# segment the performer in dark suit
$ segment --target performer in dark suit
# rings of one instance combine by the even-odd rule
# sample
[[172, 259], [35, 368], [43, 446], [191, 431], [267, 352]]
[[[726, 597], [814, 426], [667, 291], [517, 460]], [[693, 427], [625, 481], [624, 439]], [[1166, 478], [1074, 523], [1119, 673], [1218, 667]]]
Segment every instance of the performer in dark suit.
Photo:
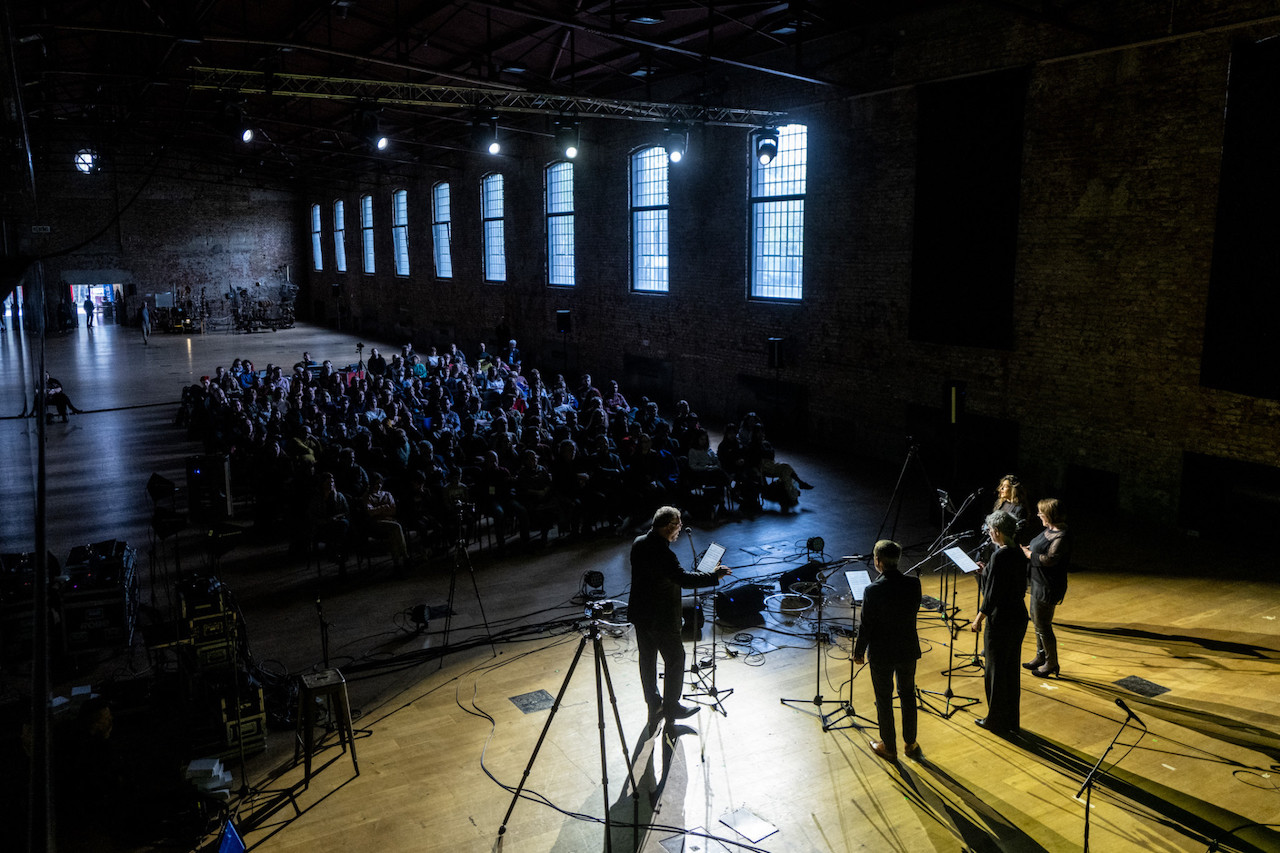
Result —
[[985, 623], [984, 649], [985, 661], [984, 684], [988, 707], [987, 717], [974, 721], [980, 727], [1003, 734], [1016, 734], [1020, 726], [1020, 654], [1028, 623], [1028, 614], [1024, 601], [1027, 585], [1027, 559], [1016, 544], [1017, 522], [1012, 515], [998, 509], [986, 517], [986, 527], [995, 550], [985, 567], [982, 577], [982, 604], [970, 630], [981, 633]]
[[[679, 536], [683, 526], [679, 509], [665, 505], [655, 512], [650, 532], [634, 540], [631, 551], [632, 584], [629, 600], [629, 617], [635, 629], [641, 684], [649, 708], [651, 725], [660, 715], [669, 723], [691, 716], [699, 710], [699, 706], [685, 706], [680, 703], [683, 684], [685, 652], [681, 637], [682, 617], [681, 588], [711, 587], [730, 572], [720, 565], [712, 573], [685, 571], [670, 546]], [[660, 653], [665, 668], [663, 691], [659, 693], [657, 683], [657, 658]]]
[[897, 570], [902, 547], [889, 539], [876, 542], [873, 554], [875, 569], [882, 574], [865, 591], [860, 625], [854, 651], [854, 662], [860, 666], [870, 652], [870, 673], [874, 692], [880, 739], [871, 741], [870, 746], [877, 755], [890, 761], [897, 761], [896, 734], [893, 712], [893, 694], [895, 678], [901, 709], [903, 738], [906, 755], [918, 755], [917, 730], [917, 712], [914, 680], [917, 662], [921, 655], [916, 626], [916, 617], [922, 599], [920, 578], [904, 576]]

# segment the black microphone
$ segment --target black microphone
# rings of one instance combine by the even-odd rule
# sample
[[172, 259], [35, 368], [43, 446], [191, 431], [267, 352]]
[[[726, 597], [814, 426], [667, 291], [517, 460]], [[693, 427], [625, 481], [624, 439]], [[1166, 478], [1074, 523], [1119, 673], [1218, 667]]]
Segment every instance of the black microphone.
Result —
[[1147, 728], [1145, 724], [1126, 704], [1122, 698], [1116, 697], [1115, 702], [1119, 708], [1126, 712], [1129, 718], [1133, 720], [1145, 729]]

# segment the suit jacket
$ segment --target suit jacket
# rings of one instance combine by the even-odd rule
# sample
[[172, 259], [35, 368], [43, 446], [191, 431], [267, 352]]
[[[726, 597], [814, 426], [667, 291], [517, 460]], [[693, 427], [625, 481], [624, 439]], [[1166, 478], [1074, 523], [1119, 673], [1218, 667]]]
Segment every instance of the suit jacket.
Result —
[[717, 585], [715, 574], [684, 571], [666, 538], [653, 529], [646, 534], [635, 539], [631, 551], [632, 583], [628, 608], [630, 622], [638, 627], [659, 630], [673, 630], [679, 632], [682, 622], [682, 588], [709, 587]]
[[921, 583], [918, 577], [904, 575], [894, 569], [886, 572], [866, 588], [858, 634], [855, 646], [855, 657], [860, 657], [869, 651], [870, 659], [877, 664], [888, 664], [922, 657], [916, 627], [917, 614], [922, 600]]

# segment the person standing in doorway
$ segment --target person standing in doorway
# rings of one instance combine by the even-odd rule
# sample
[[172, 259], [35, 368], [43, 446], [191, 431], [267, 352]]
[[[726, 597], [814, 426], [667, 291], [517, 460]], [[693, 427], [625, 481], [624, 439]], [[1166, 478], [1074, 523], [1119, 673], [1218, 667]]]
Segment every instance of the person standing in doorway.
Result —
[[144, 345], [148, 345], [151, 328], [151, 322], [148, 304], [144, 300], [141, 311], [141, 325]]
[[86, 317], [86, 328], [92, 328], [94, 323], [95, 306], [91, 296], [86, 296], [83, 303], [83, 307]]

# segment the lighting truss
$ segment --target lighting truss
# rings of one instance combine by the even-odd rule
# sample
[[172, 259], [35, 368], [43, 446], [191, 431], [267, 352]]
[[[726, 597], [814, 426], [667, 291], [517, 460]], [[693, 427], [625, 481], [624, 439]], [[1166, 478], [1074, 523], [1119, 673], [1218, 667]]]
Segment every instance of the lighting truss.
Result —
[[372, 104], [432, 108], [453, 108], [515, 113], [588, 116], [613, 119], [752, 128], [785, 123], [786, 113], [766, 110], [597, 98], [586, 96], [549, 94], [494, 88], [404, 83], [197, 66], [188, 69], [194, 75], [190, 87], [194, 90], [212, 90], [242, 94], [364, 102]]

